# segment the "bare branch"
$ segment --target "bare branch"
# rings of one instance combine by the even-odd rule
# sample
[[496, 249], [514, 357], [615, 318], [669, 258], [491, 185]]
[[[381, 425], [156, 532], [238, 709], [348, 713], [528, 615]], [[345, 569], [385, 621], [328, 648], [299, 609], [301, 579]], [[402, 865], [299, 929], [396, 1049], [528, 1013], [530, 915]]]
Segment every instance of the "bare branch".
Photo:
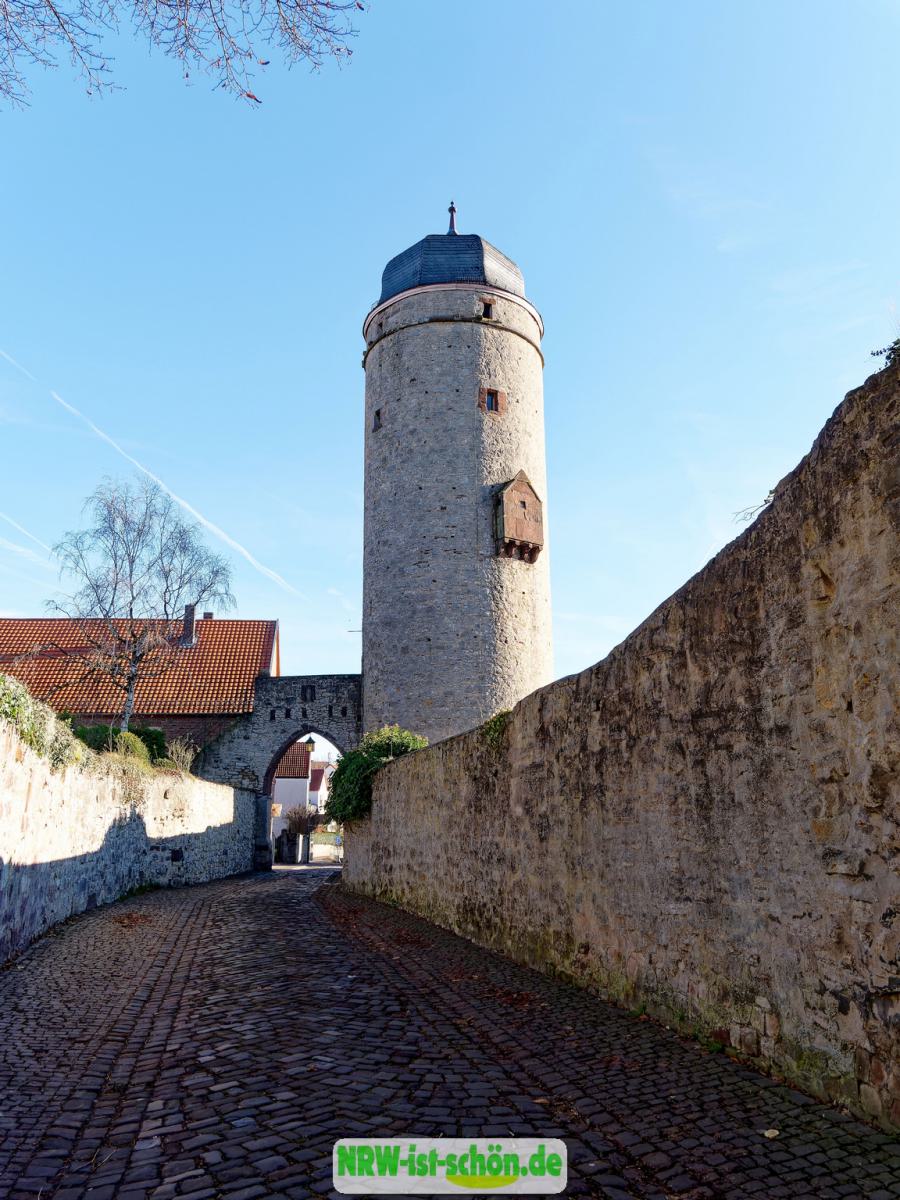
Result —
[[29, 94], [24, 71], [31, 65], [57, 67], [60, 57], [68, 57], [85, 81], [89, 93], [112, 89], [111, 63], [102, 50], [103, 33], [118, 28], [120, 19], [129, 20], [137, 33], [182, 64], [185, 79], [195, 70], [214, 75], [217, 86], [253, 102], [260, 102], [251, 87], [256, 68], [269, 65], [263, 47], [278, 46], [288, 64], [305, 61], [316, 71], [329, 59], [344, 60], [353, 54], [348, 44], [355, 34], [351, 15], [366, 8], [360, 0], [131, 0], [127, 4], [120, 0], [0, 0], [0, 96], [13, 104], [24, 104]]
[[735, 512], [732, 517], [735, 522], [748, 522], [753, 520], [767, 507], [772, 503], [775, 493], [773, 488], [767, 495], [764, 500], [756, 504]]
[[135, 485], [106, 481], [95, 490], [85, 506], [91, 520], [89, 528], [68, 533], [54, 549], [62, 574], [71, 578], [78, 587], [64, 602], [50, 602], [50, 609], [76, 623], [81, 641], [77, 646], [44, 644], [33, 648], [28, 657], [35, 658], [59, 652], [74, 664], [74, 675], [52, 689], [56, 693], [92, 677], [104, 680], [123, 693], [122, 728], [127, 728], [139, 681], [167, 672], [180, 649], [184, 608], [213, 602], [222, 608], [232, 607], [231, 569], [226, 560], [205, 548], [198, 527], [185, 521], [169, 496], [154, 483], [144, 479]]

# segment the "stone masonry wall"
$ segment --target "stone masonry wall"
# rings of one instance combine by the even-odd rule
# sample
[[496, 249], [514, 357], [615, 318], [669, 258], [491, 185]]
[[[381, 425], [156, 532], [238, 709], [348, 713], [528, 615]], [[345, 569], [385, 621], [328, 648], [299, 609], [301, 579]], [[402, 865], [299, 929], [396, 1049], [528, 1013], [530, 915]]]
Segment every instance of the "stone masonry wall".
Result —
[[114, 900], [132, 888], [145, 884], [164, 885], [198, 883], [250, 870], [253, 863], [256, 800], [253, 793], [174, 774], [142, 775], [100, 762], [81, 771], [74, 767], [52, 774], [49, 762], [25, 746], [12, 726], [0, 720], [0, 964], [52, 925], [74, 914]]
[[377, 777], [372, 817], [346, 831], [345, 881], [351, 888], [397, 902], [489, 947], [548, 970], [559, 971], [628, 1006], [644, 1005], [661, 1019], [728, 1044], [742, 1055], [887, 1126], [900, 1126], [900, 747], [898, 623], [900, 612], [900, 371], [888, 369], [846, 397], [800, 465], [781, 482], [763, 514], [599, 664], [526, 697], [496, 738], [477, 730], [393, 763]]
[[253, 711], [236, 719], [222, 735], [206, 746], [194, 765], [195, 772], [204, 778], [261, 793], [271, 786], [273, 772], [283, 753], [292, 742], [315, 732], [331, 741], [342, 752], [353, 749], [359, 741], [361, 720], [361, 681], [359, 675], [325, 675], [321, 676], [261, 676], [255, 682]]
[[[476, 284], [420, 288], [380, 307], [366, 322], [365, 511], [363, 617], [364, 729], [395, 723], [437, 740], [473, 727], [499, 707], [507, 707], [553, 677], [548, 541], [534, 564], [497, 556], [493, 528], [494, 499], [498, 487], [525, 470], [547, 513], [540, 318], [527, 302]], [[507, 393], [504, 412], [486, 412], [478, 403], [485, 387]], [[492, 301], [492, 320], [482, 320], [482, 296]]]

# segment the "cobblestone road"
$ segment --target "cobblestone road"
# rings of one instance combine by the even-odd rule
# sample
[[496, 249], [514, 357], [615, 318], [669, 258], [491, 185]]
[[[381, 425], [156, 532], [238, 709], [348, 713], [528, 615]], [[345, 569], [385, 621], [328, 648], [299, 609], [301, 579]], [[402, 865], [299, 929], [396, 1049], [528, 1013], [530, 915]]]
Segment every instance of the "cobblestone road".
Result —
[[408, 915], [345, 894], [322, 872], [278, 872], [196, 888], [153, 893], [75, 919], [38, 943], [0, 979], [0, 1196], [20, 1200], [212, 1198], [305, 1197], [331, 1193], [331, 1144], [345, 1135], [545, 1135], [566, 1139], [570, 1158], [569, 1195], [695, 1200], [719, 1198], [900, 1197], [900, 1144], [647, 1022], [637, 1021], [573, 988], [525, 971]]

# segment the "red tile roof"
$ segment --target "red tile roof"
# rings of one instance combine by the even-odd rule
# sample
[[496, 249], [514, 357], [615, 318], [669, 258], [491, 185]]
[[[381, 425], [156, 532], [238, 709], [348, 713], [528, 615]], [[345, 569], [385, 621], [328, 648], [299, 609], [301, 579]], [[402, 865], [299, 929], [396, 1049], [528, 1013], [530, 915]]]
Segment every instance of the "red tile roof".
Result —
[[[172, 662], [162, 673], [138, 683], [134, 716], [237, 714], [252, 711], [256, 676], [273, 668], [277, 674], [278, 621], [213, 619], [197, 620], [194, 646], [179, 647]], [[36, 696], [45, 700], [58, 710], [65, 709], [76, 714], [118, 716], [122, 710], [123, 692], [97, 673], [84, 680], [85, 664], [78, 654], [89, 653], [85, 631], [102, 630], [103, 622], [73, 621], [65, 618], [31, 619], [0, 619], [0, 672], [22, 680]], [[180, 632], [181, 623], [154, 622], [164, 631]], [[40, 646], [45, 648], [39, 657], [24, 658]]]
[[324, 768], [320, 767], [313, 767], [310, 772], [309, 792], [317, 792], [321, 789], [324, 772]]
[[302, 741], [298, 741], [291, 744], [285, 752], [275, 771], [275, 778], [305, 779], [309, 777], [310, 767], [311, 749]]

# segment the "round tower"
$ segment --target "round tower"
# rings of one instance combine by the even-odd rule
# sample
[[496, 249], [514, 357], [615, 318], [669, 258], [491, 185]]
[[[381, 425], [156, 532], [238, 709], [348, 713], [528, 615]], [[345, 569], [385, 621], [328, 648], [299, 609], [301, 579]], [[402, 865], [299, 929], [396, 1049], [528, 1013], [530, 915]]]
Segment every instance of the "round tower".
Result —
[[396, 722], [435, 741], [473, 727], [553, 678], [550, 607], [540, 314], [525, 297], [524, 278], [516, 265], [480, 236], [457, 234], [453, 204], [448, 234], [428, 236], [389, 261], [383, 273], [381, 298], [365, 320], [365, 500], [363, 634], [363, 718], [365, 731]]

